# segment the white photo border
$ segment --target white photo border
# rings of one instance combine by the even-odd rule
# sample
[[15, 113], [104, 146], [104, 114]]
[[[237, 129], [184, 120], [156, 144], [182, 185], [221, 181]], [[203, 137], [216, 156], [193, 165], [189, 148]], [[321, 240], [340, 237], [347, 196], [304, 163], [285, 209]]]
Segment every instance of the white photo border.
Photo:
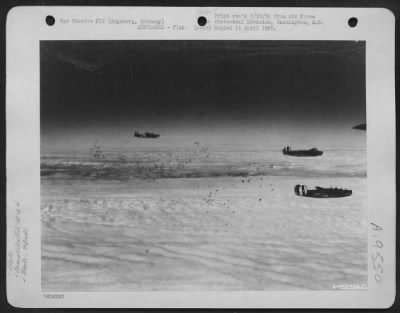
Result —
[[[143, 308], [356, 308], [387, 308], [393, 304], [395, 297], [396, 174], [395, 169], [396, 156], [395, 123], [394, 37], [395, 19], [391, 11], [380, 8], [269, 8], [155, 7], [44, 7], [15, 7], [8, 12], [6, 27], [6, 85], [7, 243], [7, 299], [10, 304], [17, 307], [124, 308], [132, 307]], [[368, 290], [301, 291], [187, 292], [41, 292], [40, 151], [40, 40], [177, 40], [181, 39], [217, 40], [366, 40], [366, 78], [368, 189]], [[265, 32], [205, 31], [195, 30], [198, 17], [205, 16], [212, 24], [214, 13], [231, 13], [314, 14], [323, 22], [323, 26], [306, 28], [299, 26], [283, 25], [276, 31]], [[88, 19], [97, 17], [145, 19], [163, 18], [164, 23], [185, 25], [185, 30], [138, 30], [127, 24], [60, 24], [59, 19]], [[51, 27], [44, 22], [47, 15], [55, 16], [56, 24]], [[355, 16], [359, 22], [356, 28], [349, 27], [348, 18]], [[10, 259], [15, 249], [22, 251], [18, 261]]]

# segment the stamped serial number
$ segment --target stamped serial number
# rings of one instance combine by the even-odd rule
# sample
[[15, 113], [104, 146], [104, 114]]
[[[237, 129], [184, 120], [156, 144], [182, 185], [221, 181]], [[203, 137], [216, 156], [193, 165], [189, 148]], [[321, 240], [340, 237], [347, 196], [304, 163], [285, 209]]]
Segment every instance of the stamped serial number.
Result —
[[47, 299], [62, 299], [64, 298], [64, 294], [43, 294], [43, 297]]
[[371, 226], [372, 236], [374, 238], [371, 251], [371, 255], [372, 265], [374, 272], [374, 278], [377, 283], [382, 283], [383, 281], [383, 276], [384, 272], [383, 265], [384, 261], [383, 250], [384, 244], [380, 238], [383, 230], [383, 228], [376, 224], [371, 222]]

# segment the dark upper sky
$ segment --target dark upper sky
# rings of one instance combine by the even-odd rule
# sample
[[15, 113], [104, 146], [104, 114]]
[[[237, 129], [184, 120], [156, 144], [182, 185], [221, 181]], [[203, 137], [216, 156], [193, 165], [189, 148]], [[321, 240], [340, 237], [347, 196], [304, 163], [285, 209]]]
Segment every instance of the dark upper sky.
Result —
[[237, 123], [252, 125], [271, 123], [275, 125], [329, 125], [336, 128], [346, 123], [357, 124], [364, 122], [366, 117], [365, 94], [365, 42], [357, 41], [164, 41], [41, 41], [41, 124], [43, 129], [105, 125], [103, 126], [146, 124], [155, 125], [159, 123], [172, 127], [177, 124], [186, 123], [188, 127], [215, 122], [233, 126]]

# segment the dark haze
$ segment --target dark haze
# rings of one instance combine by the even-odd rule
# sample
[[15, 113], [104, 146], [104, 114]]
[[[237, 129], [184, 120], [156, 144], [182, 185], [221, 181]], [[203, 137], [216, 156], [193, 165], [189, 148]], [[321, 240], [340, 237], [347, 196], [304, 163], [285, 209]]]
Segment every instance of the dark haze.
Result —
[[235, 123], [246, 124], [250, 127], [260, 124], [318, 126], [341, 127], [345, 124], [354, 125], [365, 122], [365, 42], [357, 41], [165, 41], [42, 41], [40, 46], [41, 68], [41, 122], [42, 130], [92, 126], [113, 127], [138, 123], [162, 124], [173, 128], [177, 122], [192, 127], [196, 125], [217, 122], [229, 127], [235, 127]]

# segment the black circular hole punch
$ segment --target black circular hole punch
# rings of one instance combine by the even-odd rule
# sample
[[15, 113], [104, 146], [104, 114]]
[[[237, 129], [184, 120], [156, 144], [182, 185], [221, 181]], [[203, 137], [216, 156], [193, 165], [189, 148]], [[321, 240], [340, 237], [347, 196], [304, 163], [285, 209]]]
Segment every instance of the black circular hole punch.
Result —
[[358, 22], [358, 19], [355, 17], [351, 17], [348, 21], [348, 25], [353, 28], [357, 26]]
[[197, 21], [199, 26], [205, 26], [207, 24], [207, 20], [204, 16], [200, 16]]
[[55, 18], [53, 16], [49, 15], [47, 15], [45, 20], [47, 25], [49, 26], [53, 26], [55, 23]]

